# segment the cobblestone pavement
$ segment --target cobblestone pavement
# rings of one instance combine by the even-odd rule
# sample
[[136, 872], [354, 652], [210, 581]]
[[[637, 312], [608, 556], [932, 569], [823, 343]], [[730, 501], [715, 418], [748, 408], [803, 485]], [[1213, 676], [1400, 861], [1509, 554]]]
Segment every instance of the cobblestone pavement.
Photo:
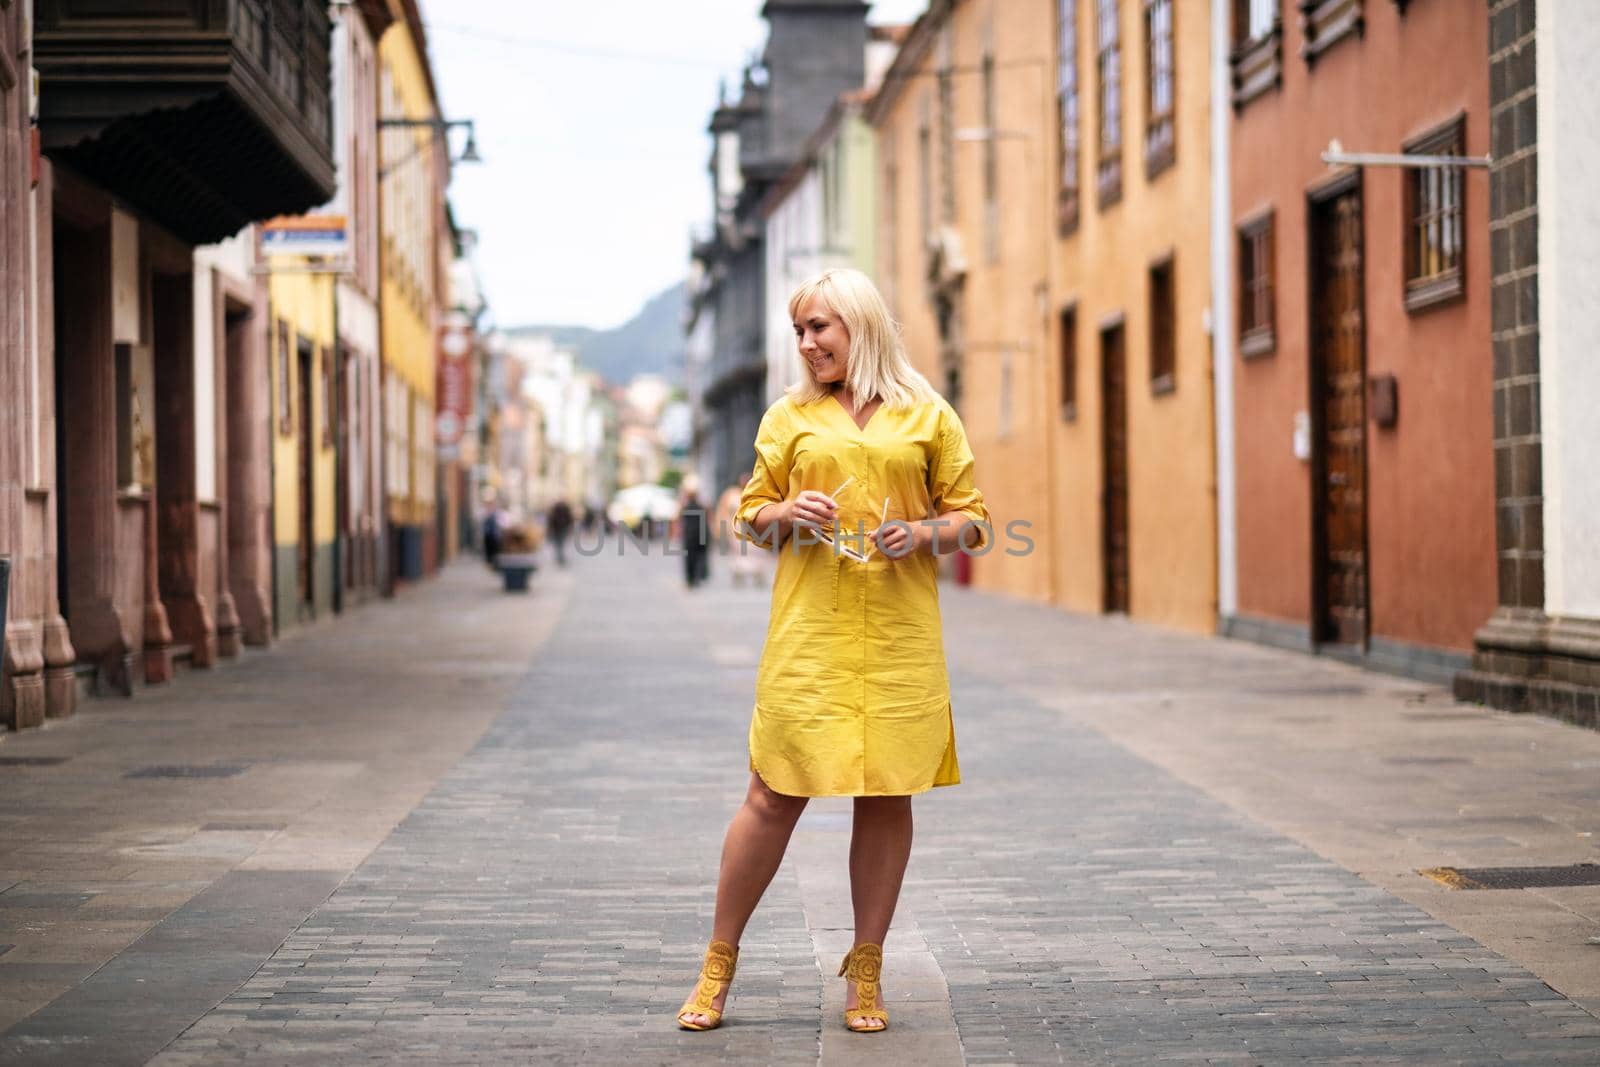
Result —
[[[745, 939], [726, 1025], [711, 1034], [679, 1033], [671, 1019], [692, 982], [709, 925], [720, 835], [745, 786], [744, 733], [765, 618], [765, 595], [724, 583], [688, 595], [675, 580], [677, 560], [579, 559], [566, 610], [486, 734], [247, 980], [164, 1049], [154, 1063], [816, 1063], [1020, 1063], [1283, 1062], [1600, 1063], [1600, 1021], [1523, 968], [1408, 901], [1222, 800], [1135, 750], [1141, 742], [1052, 705], [1052, 694], [1093, 695], [1096, 708], [1182, 698], [1186, 685], [1218, 697], [1234, 685], [1279, 686], [1284, 714], [1302, 700], [1328, 700], [1326, 667], [1304, 657], [1084, 620], [965, 593], [947, 596], [957, 728], [966, 783], [918, 800], [918, 841], [886, 957], [885, 987], [895, 1024], [881, 1037], [843, 1034], [834, 967], [849, 938], [844, 866], [849, 802], [816, 801]], [[0, 1059], [27, 1062], [38, 1049], [11, 1032]], [[1251, 774], [1247, 747], [1238, 748], [1236, 777]], [[421, 649], [393, 671], [426, 669]]]

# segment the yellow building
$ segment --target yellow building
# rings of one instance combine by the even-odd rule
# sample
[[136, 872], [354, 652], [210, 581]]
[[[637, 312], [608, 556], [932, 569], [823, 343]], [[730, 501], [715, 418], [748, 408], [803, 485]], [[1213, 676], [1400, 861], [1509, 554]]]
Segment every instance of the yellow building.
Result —
[[300, 256], [275, 256], [270, 259], [268, 335], [271, 389], [273, 538], [274, 548], [274, 619], [281, 628], [333, 611], [335, 601], [335, 437], [334, 374], [336, 346], [334, 274], [314, 271]]
[[395, 578], [415, 579], [435, 568], [440, 549], [436, 509], [437, 483], [434, 440], [436, 349], [444, 279], [442, 262], [447, 245], [443, 201], [448, 165], [447, 146], [440, 122], [437, 95], [427, 57], [422, 24], [414, 1], [389, 0], [395, 19], [379, 40], [379, 159], [381, 322], [387, 520], [391, 528], [390, 571]]
[[878, 132], [881, 182], [879, 278], [903, 326], [912, 358], [957, 407], [967, 427], [999, 534], [994, 550], [970, 563], [975, 585], [1085, 611], [1119, 611], [1185, 629], [1211, 630], [1215, 619], [1215, 521], [1208, 308], [1209, 54], [1208, 5], [1158, 0], [933, 0], [911, 31], [868, 114]]

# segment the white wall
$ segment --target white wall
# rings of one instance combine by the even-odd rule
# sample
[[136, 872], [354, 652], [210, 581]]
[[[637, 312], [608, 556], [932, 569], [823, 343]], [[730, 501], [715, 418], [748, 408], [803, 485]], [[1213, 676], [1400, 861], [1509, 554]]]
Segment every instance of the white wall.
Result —
[[1600, 50], [1600, 23], [1591, 0], [1537, 0], [1539, 272], [1541, 408], [1543, 455], [1546, 611], [1553, 615], [1600, 617], [1600, 430], [1596, 429], [1595, 412], [1600, 409], [1600, 256], [1600, 207], [1591, 188], [1600, 167], [1600, 66], [1593, 59]]
[[253, 289], [254, 236], [250, 227], [222, 243], [195, 248], [193, 263], [193, 356], [195, 397], [196, 493], [200, 501], [216, 501], [218, 489], [217, 475], [218, 417], [216, 406], [217, 368], [226, 355], [217, 351], [218, 324], [214, 272], [225, 274], [247, 292]]
[[767, 368], [766, 399], [769, 405], [781, 397], [786, 387], [799, 379], [800, 371], [792, 323], [788, 311], [788, 299], [795, 287], [826, 264], [822, 253], [825, 243], [822, 214], [822, 186], [818, 169], [813, 165], [767, 218], [764, 248], [766, 258], [764, 331]]

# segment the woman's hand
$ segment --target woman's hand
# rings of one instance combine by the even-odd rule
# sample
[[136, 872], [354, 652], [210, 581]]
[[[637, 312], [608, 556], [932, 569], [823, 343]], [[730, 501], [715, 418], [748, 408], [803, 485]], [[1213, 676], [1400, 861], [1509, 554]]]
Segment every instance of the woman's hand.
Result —
[[872, 545], [890, 559], [900, 559], [908, 556], [929, 544], [928, 529], [923, 523], [908, 523], [900, 519], [869, 532], [868, 538]]
[[835, 520], [837, 513], [837, 504], [830, 496], [817, 491], [805, 490], [792, 500], [783, 503], [780, 518], [789, 524], [814, 528], [830, 527]]

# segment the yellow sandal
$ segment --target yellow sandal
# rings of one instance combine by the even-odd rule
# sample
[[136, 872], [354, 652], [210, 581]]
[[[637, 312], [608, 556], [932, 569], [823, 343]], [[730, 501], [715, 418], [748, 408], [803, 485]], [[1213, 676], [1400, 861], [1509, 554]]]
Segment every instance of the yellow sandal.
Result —
[[[882, 948], [880, 944], [867, 943], [855, 947], [843, 958], [838, 975], [856, 983], [858, 1007], [844, 1009], [846, 1028], [856, 1033], [877, 1033], [888, 1028], [888, 1014], [878, 999], [882, 960]], [[867, 1018], [881, 1020], [884, 1026], [876, 1028], [862, 1028], [856, 1025]]]
[[[715, 998], [730, 985], [735, 973], [738, 950], [728, 942], [712, 941], [706, 951], [700, 976], [694, 991], [684, 1003], [678, 1014], [679, 1028], [695, 1031], [716, 1029], [721, 1023], [723, 1013], [712, 1007]], [[710, 1021], [706, 1026], [684, 1020], [686, 1014], [706, 1015]]]

